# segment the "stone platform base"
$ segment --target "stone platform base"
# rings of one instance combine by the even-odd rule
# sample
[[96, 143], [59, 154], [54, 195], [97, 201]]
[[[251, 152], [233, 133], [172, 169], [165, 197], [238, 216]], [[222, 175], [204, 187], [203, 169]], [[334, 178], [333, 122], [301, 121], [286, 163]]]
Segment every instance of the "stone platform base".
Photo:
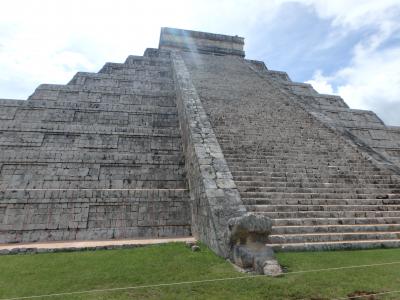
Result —
[[110, 240], [86, 241], [70, 241], [48, 242], [27, 243], [9, 244], [0, 244], [0, 254], [11, 254], [34, 253], [57, 252], [70, 251], [93, 250], [113, 249], [122, 248], [131, 248], [149, 245], [161, 244], [175, 242], [196, 242], [195, 237], [183, 237], [181, 238], [171, 238], [149, 239], [132, 239]]

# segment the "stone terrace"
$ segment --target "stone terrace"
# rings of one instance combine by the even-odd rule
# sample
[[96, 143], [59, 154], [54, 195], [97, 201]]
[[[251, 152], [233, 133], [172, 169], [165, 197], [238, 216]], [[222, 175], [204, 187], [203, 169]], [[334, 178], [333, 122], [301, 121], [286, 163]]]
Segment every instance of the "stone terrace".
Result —
[[189, 236], [191, 232], [190, 225], [189, 197], [185, 181], [184, 164], [169, 54], [157, 56], [150, 51], [143, 57], [129, 56], [124, 64], [106, 64], [99, 73], [77, 73], [68, 85], [40, 85], [27, 101], [1, 100], [0, 131], [0, 221], [0, 242], [18, 242], [44, 240], [100, 239], [117, 238]]

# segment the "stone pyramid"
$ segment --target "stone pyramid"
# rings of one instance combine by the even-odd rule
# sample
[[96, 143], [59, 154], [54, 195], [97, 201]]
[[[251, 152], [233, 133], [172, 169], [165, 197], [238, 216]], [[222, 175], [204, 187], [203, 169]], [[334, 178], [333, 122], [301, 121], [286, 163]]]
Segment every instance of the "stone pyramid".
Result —
[[60, 240], [188, 236], [194, 235], [207, 244], [217, 253], [226, 257], [236, 256], [235, 260], [244, 266], [248, 265], [240, 249], [252, 253], [252, 245], [265, 245], [276, 250], [309, 250], [400, 246], [400, 128], [387, 126], [371, 111], [350, 109], [340, 97], [320, 94], [307, 84], [292, 82], [286, 73], [269, 70], [263, 62], [246, 59], [243, 49], [244, 38], [162, 27], [158, 49], [147, 49], [143, 56], [129, 56], [124, 63], [106, 63], [98, 73], [79, 73], [66, 85], [43, 84], [26, 100], [0, 100], [0, 243]]

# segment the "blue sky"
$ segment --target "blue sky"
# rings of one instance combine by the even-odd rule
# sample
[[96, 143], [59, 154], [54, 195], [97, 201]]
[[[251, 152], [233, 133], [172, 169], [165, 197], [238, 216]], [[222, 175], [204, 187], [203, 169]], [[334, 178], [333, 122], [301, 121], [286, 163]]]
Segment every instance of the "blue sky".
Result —
[[311, 83], [321, 93], [340, 94], [352, 108], [373, 110], [389, 125], [400, 125], [400, 0], [394, 0], [308, 0], [288, 1], [284, 0], [222, 1], [205, 0], [201, 1], [149, 1], [115, 0], [111, 1], [43, 0], [3, 0], [0, 16], [0, 98], [26, 99], [40, 83], [66, 83], [78, 71], [97, 72], [106, 61], [121, 62], [130, 54], [141, 55], [146, 47], [157, 47], [160, 28], [165, 26], [244, 36], [247, 58], [263, 60], [270, 69], [286, 71], [293, 80]]

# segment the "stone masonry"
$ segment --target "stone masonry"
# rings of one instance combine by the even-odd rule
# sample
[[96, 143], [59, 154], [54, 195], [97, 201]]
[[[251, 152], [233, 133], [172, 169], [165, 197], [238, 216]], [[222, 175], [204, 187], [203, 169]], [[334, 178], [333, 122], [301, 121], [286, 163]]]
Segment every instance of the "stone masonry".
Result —
[[242, 268], [251, 268], [260, 273], [270, 272], [275, 267], [272, 250], [311, 250], [400, 246], [400, 128], [386, 126], [373, 112], [350, 109], [340, 97], [318, 94], [310, 85], [292, 82], [286, 73], [268, 70], [263, 62], [245, 59], [244, 38], [169, 28], [161, 28], [159, 49], [147, 49], [142, 57], [129, 56], [124, 64], [108, 63], [97, 73], [77, 73], [67, 85], [40, 85], [27, 101], [0, 100], [0, 243], [54, 240], [194, 236], [206, 243], [219, 255], [230, 258]]
[[0, 122], [0, 198], [0, 242], [19, 242], [52, 240], [99, 239], [141, 237], [191, 236], [190, 219], [190, 204], [185, 177], [181, 137], [175, 101], [176, 97], [169, 54], [161, 55], [157, 52], [147, 51], [143, 57], [129, 56], [124, 64], [106, 64], [99, 73], [79, 73], [66, 85], [40, 85], [27, 101], [2, 100]]

